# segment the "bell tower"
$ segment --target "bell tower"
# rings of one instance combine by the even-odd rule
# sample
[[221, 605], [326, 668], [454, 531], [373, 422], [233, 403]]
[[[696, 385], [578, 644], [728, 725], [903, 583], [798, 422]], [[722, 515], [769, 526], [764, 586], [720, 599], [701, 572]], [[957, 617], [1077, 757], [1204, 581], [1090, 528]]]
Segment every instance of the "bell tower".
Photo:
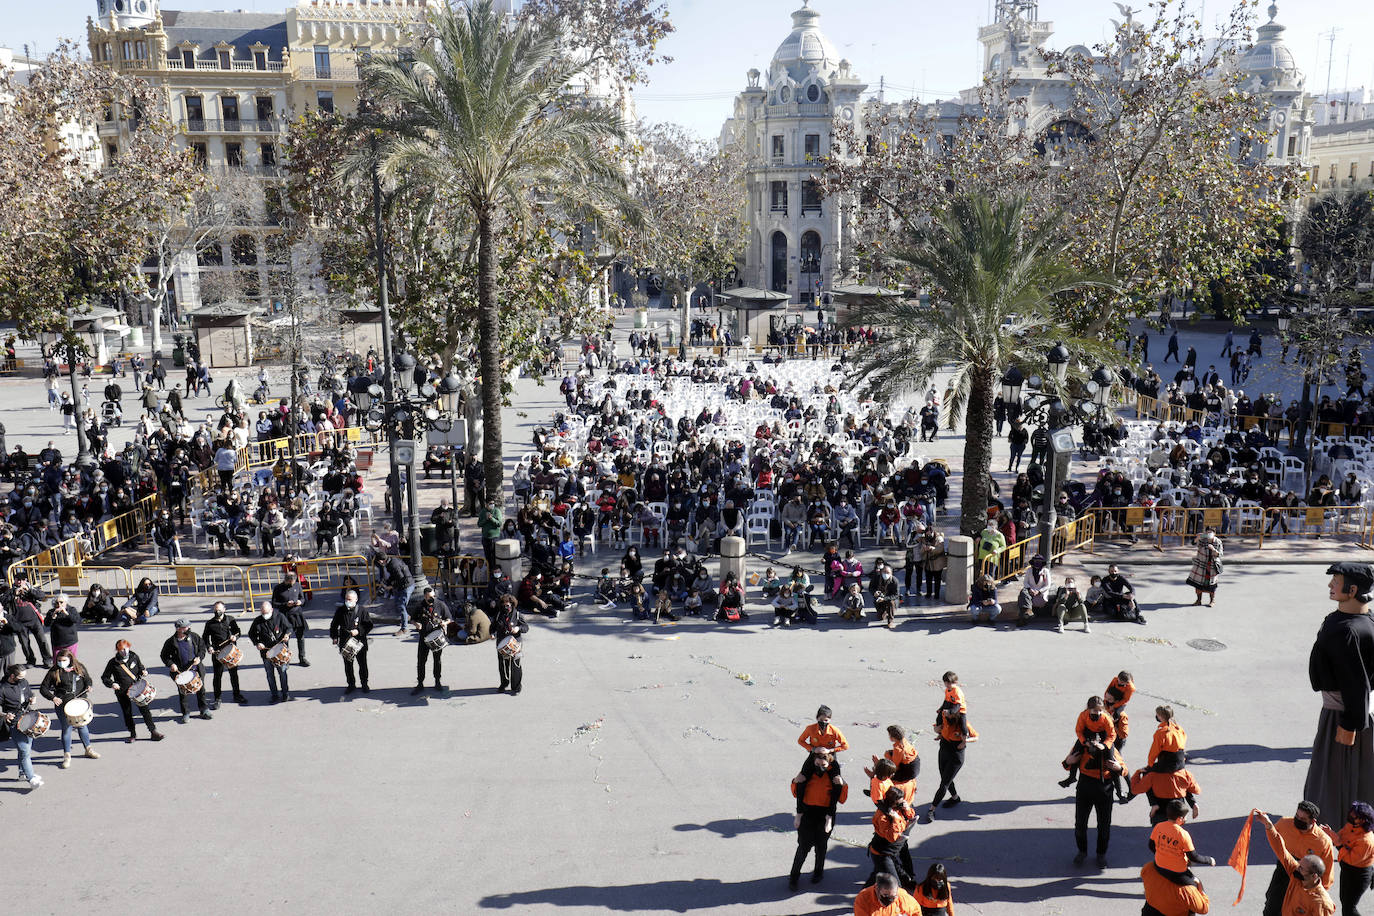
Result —
[[158, 15], [158, 0], [96, 0], [97, 12], [97, 23], [105, 28], [114, 30], [144, 27], [151, 24]]

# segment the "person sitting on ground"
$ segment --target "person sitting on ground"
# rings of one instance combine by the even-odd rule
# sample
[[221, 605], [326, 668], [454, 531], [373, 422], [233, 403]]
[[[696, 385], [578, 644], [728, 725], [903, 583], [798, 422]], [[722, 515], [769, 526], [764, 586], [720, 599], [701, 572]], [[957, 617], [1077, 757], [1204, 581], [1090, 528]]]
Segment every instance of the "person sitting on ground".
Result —
[[1036, 612], [1047, 608], [1050, 597], [1051, 578], [1045, 557], [1038, 553], [1032, 557], [1030, 565], [1026, 570], [1023, 577], [1023, 585], [1018, 596], [1018, 611], [1017, 626], [1024, 626]]
[[720, 588], [718, 608], [715, 619], [724, 622], [737, 622], [748, 619], [748, 615], [743, 609], [743, 592], [736, 575], [733, 571], [728, 573]]
[[791, 621], [796, 611], [797, 604], [790, 584], [783, 585], [772, 602], [774, 615], [773, 626], [787, 626]]
[[1101, 576], [1093, 575], [1090, 579], [1089, 587], [1084, 597], [1084, 602], [1086, 610], [1089, 615], [1102, 613], [1104, 595]]
[[157, 590], [149, 577], [143, 577], [135, 588], [133, 592], [120, 611], [123, 620], [120, 626], [131, 627], [138, 623], [145, 623], [160, 612]]
[[995, 623], [1002, 610], [998, 599], [995, 581], [991, 575], [985, 574], [977, 579], [971, 591], [968, 609], [972, 622], [976, 624], [982, 622]]
[[1064, 623], [1081, 617], [1084, 633], [1090, 632], [1090, 628], [1087, 609], [1082, 598], [1079, 594], [1074, 576], [1068, 576], [1055, 594], [1053, 602], [1053, 613], [1057, 621], [1056, 632], [1064, 633]]
[[1131, 585], [1119, 571], [1115, 563], [1108, 566], [1108, 574], [1102, 581], [1104, 611], [1117, 619], [1132, 620], [1142, 625], [1146, 622], [1140, 611]]

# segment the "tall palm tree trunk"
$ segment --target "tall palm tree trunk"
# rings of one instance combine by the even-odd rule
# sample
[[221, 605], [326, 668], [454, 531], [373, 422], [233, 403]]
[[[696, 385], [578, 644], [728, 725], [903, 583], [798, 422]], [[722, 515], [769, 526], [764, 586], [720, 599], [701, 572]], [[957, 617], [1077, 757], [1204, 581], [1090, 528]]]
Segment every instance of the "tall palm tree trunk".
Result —
[[991, 446], [994, 436], [993, 406], [995, 398], [994, 371], [985, 367], [977, 367], [970, 371], [969, 380], [970, 384], [965, 423], [964, 472], [961, 500], [960, 530], [962, 534], [975, 537], [986, 526], [991, 456]]
[[504, 468], [502, 434], [502, 367], [500, 337], [500, 318], [496, 286], [496, 268], [492, 215], [488, 209], [477, 212], [478, 232], [478, 247], [479, 357], [483, 419], [483, 458], [485, 493], [485, 506], [499, 509], [504, 504]]

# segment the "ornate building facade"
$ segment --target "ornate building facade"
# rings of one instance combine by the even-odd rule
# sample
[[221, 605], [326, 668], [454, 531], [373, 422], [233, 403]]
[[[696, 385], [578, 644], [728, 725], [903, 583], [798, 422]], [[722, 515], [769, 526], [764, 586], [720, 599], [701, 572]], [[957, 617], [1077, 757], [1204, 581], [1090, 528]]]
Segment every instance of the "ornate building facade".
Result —
[[[733, 115], [722, 126], [721, 144], [742, 143], [749, 160], [747, 210], [750, 233], [740, 277], [743, 284], [788, 293], [796, 300], [811, 301], [810, 291], [824, 291], [843, 281], [848, 261], [848, 200], [821, 199], [814, 191], [815, 156], [829, 156], [834, 123], [856, 123], [859, 136], [880, 135], [907, 114], [913, 103], [884, 103], [881, 98], [864, 98], [866, 87], [819, 29], [820, 14], [808, 2], [792, 14], [793, 28], [776, 52], [765, 74], [749, 70], [747, 88], [735, 98]], [[1049, 72], [1042, 52], [1054, 35], [1053, 23], [1039, 19], [1038, 0], [996, 0], [993, 22], [979, 30], [985, 77], [1010, 79], [1020, 102], [1021, 119], [1011, 127], [1049, 141], [1090, 133], [1076, 118], [1069, 79]], [[1274, 133], [1266, 149], [1252, 152], [1274, 165], [1298, 164], [1311, 169], [1314, 117], [1303, 77], [1284, 41], [1277, 5], [1269, 6], [1268, 21], [1258, 27], [1254, 44], [1241, 52], [1235, 64], [1245, 73], [1245, 85], [1268, 99], [1267, 120]], [[954, 134], [971, 106], [979, 105], [979, 90], [974, 87], [947, 101], [916, 104], [920, 114], [934, 121], [940, 133]], [[1132, 11], [1118, 3], [1125, 20], [1116, 26], [1130, 28]], [[1080, 44], [1066, 50], [1091, 58], [1094, 53]]]

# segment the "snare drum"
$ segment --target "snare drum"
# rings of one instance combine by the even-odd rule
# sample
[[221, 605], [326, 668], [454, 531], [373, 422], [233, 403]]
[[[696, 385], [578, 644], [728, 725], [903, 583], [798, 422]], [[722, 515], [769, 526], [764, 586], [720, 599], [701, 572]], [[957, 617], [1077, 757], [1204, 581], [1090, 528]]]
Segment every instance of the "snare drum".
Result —
[[16, 724], [17, 730], [32, 738], [40, 737], [48, 730], [50, 719], [46, 714], [34, 710], [30, 710], [19, 717]]
[[69, 725], [74, 728], [78, 728], [88, 725], [93, 719], [93, 709], [88, 700], [80, 698], [74, 698], [64, 703], [63, 712]]
[[275, 646], [267, 650], [266, 658], [278, 667], [284, 667], [288, 666], [292, 656], [288, 641], [284, 640]]
[[358, 652], [362, 651], [364, 647], [362, 641], [353, 637], [351, 637], [340, 646], [340, 652], [343, 658], [347, 661], [353, 661], [356, 657]]
[[240, 663], [242, 656], [241, 651], [236, 643], [231, 643], [216, 652], [215, 659], [224, 667], [230, 669], [236, 668]]
[[497, 645], [497, 651], [499, 656], [503, 658], [514, 658], [519, 656], [521, 652], [521, 642], [514, 636], [508, 635], [500, 640]]
[[431, 651], [437, 652], [449, 645], [449, 640], [444, 630], [441, 628], [433, 631], [423, 639]]
[[155, 687], [145, 678], [140, 678], [130, 685], [126, 692], [127, 697], [137, 706], [144, 707], [150, 705], [157, 695]]
[[203, 683], [202, 679], [198, 673], [194, 670], [188, 670], [178, 674], [174, 679], [179, 693], [183, 695], [188, 695], [197, 693], [202, 689]]

